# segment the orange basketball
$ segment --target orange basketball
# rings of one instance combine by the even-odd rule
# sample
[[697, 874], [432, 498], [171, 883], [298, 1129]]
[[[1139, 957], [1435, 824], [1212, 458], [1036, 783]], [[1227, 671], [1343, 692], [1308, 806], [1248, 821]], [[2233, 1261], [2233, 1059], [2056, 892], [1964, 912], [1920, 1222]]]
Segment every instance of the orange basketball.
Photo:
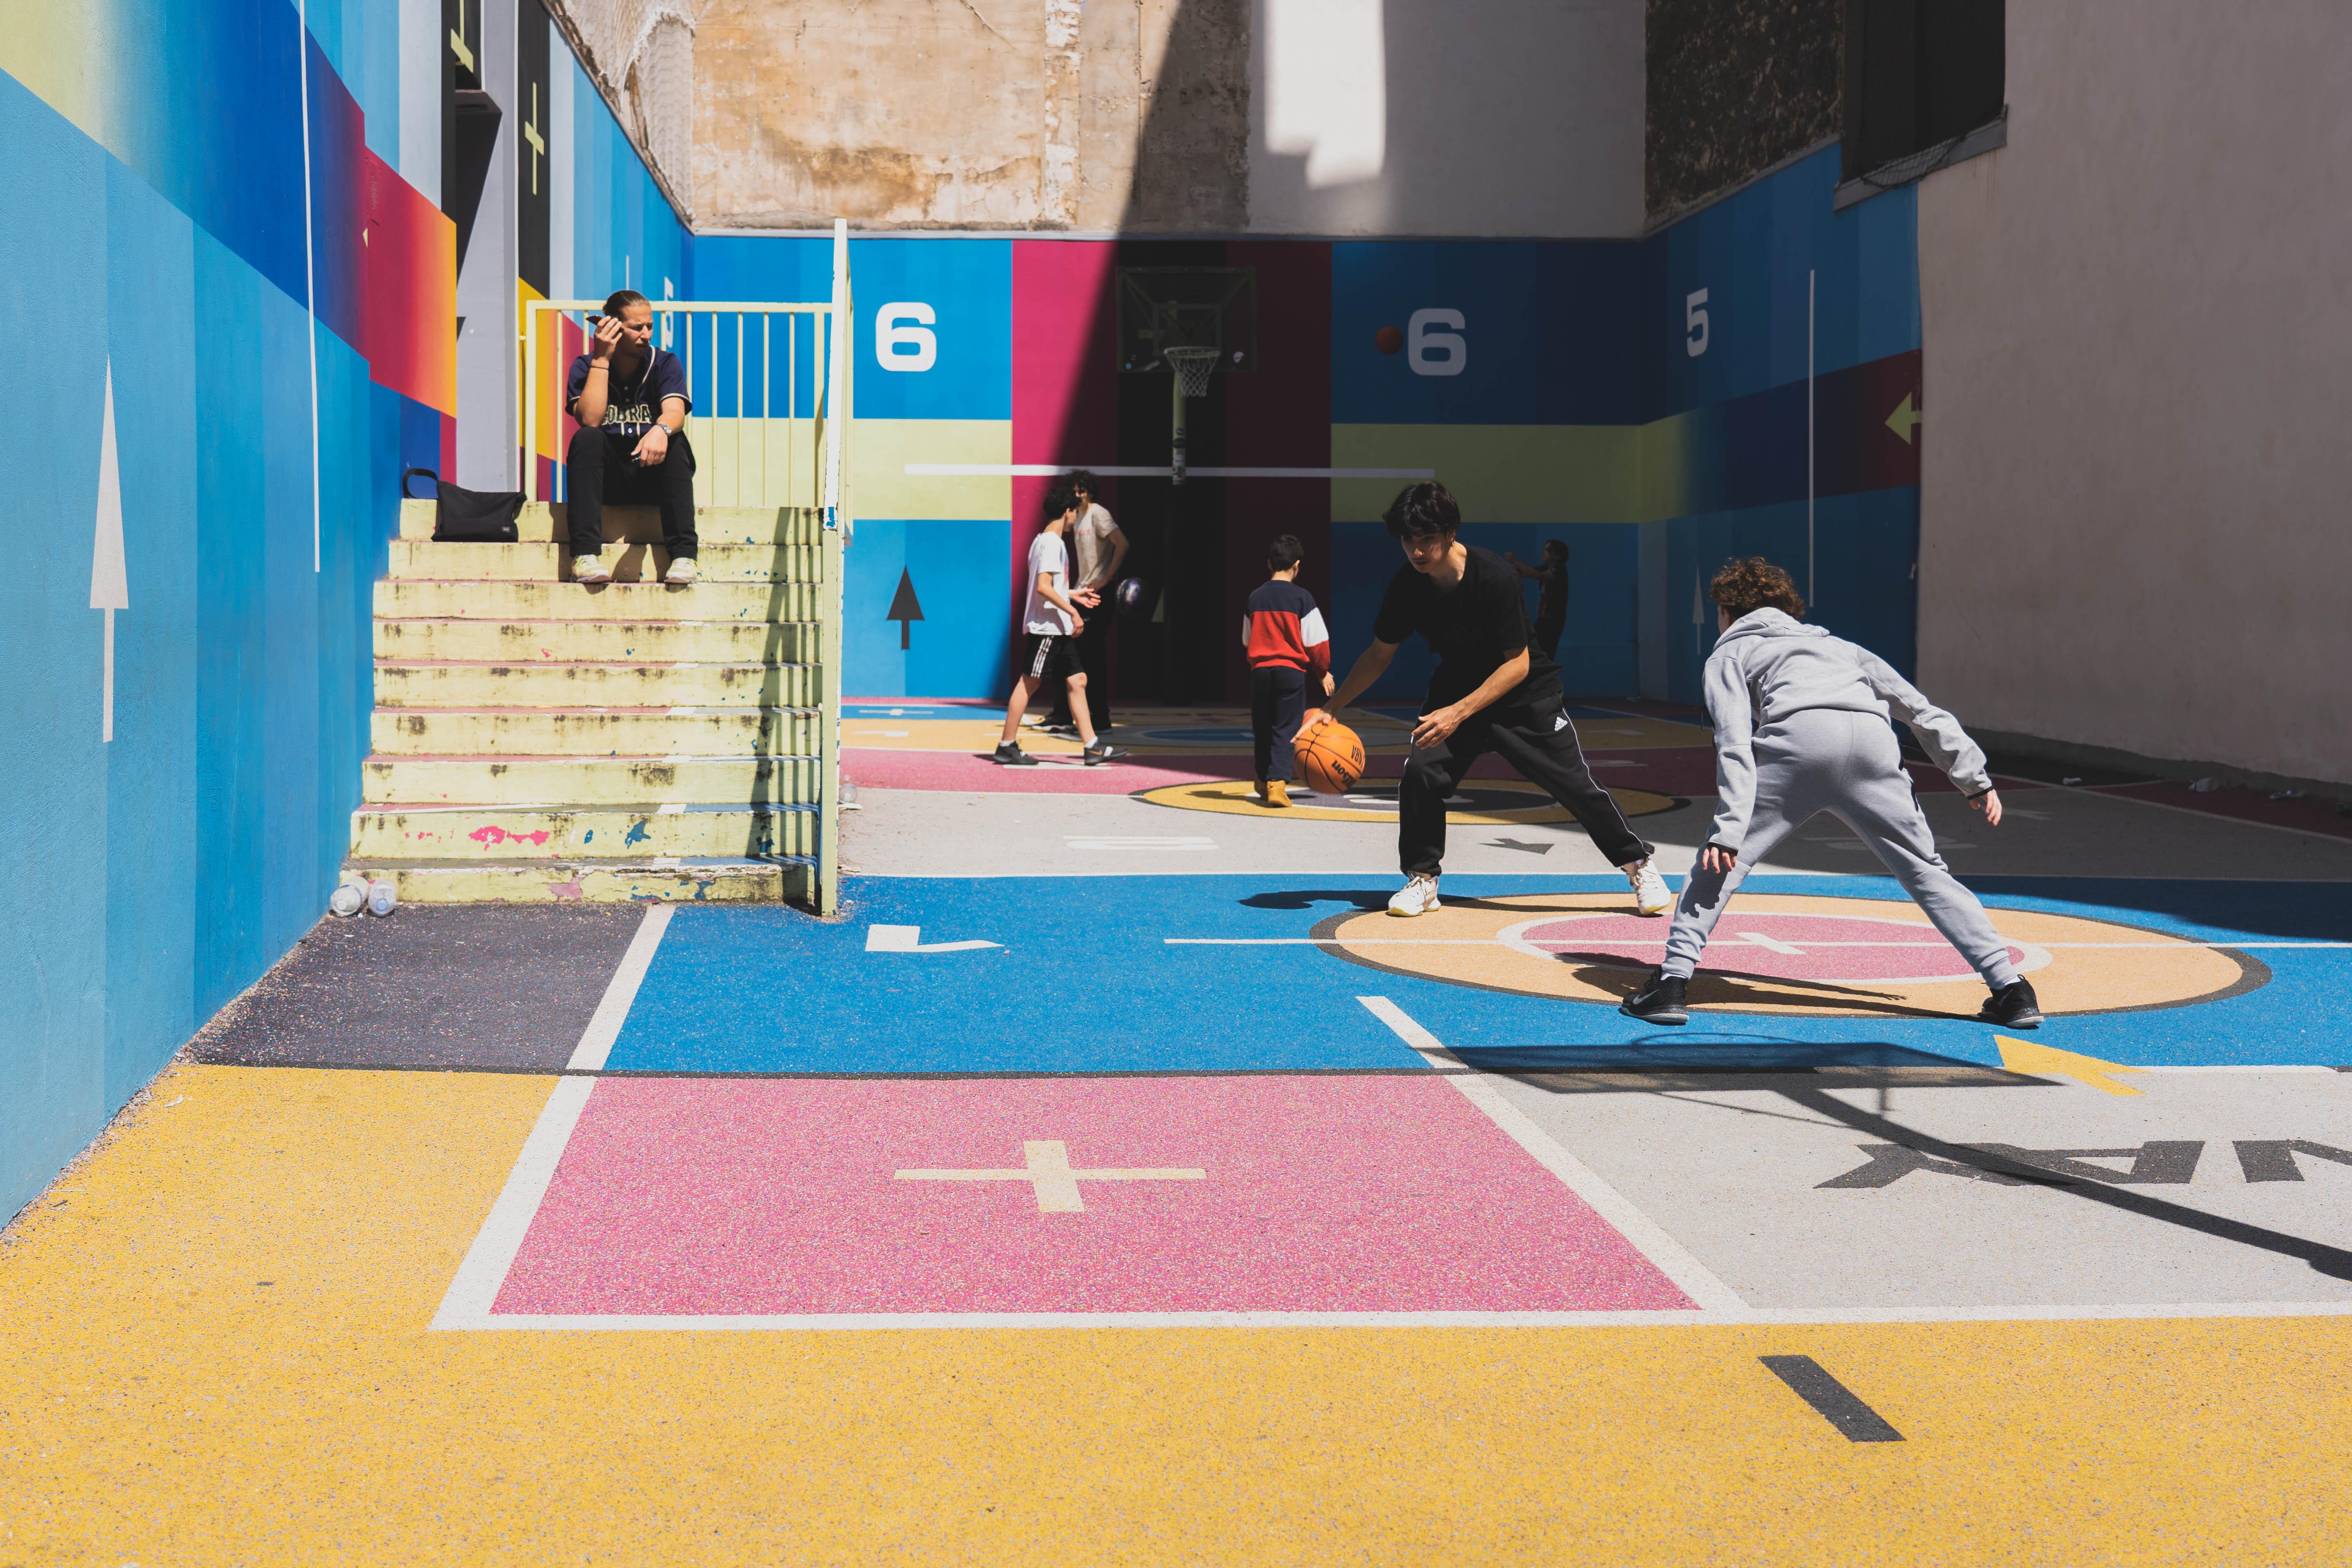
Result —
[[1299, 771], [1318, 792], [1341, 795], [1353, 787], [1364, 773], [1366, 755], [1360, 738], [1350, 729], [1335, 720], [1297, 738], [1293, 754]]

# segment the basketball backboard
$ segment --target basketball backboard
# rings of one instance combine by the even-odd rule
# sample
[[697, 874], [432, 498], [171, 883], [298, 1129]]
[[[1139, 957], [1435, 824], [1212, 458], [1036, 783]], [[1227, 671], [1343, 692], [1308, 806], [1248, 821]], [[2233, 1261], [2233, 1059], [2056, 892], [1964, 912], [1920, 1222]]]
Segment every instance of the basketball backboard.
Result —
[[1120, 369], [1130, 374], [1165, 374], [1169, 368], [1161, 353], [1170, 347], [1207, 347], [1219, 350], [1216, 369], [1226, 374], [1255, 370], [1256, 309], [1255, 268], [1136, 268], [1119, 269], [1118, 323]]

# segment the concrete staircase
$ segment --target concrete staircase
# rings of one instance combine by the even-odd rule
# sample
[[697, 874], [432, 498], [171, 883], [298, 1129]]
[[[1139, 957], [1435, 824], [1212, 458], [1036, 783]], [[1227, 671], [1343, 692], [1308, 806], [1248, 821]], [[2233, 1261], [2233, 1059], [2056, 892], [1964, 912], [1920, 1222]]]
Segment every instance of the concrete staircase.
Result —
[[595, 588], [571, 583], [562, 505], [526, 505], [515, 544], [433, 542], [433, 502], [404, 501], [389, 576], [374, 588], [375, 708], [362, 808], [354, 816], [350, 868], [393, 880], [404, 902], [691, 900], [767, 900], [812, 898], [820, 820], [823, 549], [820, 513], [809, 509], [705, 507], [698, 510], [700, 584], [667, 588], [658, 515], [649, 508], [607, 508], [605, 561], [615, 581]]

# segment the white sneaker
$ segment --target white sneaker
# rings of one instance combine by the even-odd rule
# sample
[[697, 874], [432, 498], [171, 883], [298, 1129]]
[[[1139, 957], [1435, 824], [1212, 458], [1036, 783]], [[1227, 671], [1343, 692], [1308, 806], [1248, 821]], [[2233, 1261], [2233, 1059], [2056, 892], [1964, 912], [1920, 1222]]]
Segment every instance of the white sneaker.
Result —
[[610, 583], [611, 572], [602, 563], [600, 556], [584, 555], [574, 558], [572, 565], [572, 581], [582, 584], [597, 584]]
[[672, 561], [664, 577], [664, 582], [670, 585], [691, 585], [698, 580], [698, 568], [694, 558], [677, 558]]
[[1621, 868], [1633, 889], [1638, 914], [1648, 917], [1656, 917], [1667, 915], [1674, 906], [1674, 898], [1651, 858]]
[[1392, 896], [1388, 905], [1388, 914], [1400, 917], [1415, 917], [1439, 909], [1438, 879], [1433, 876], [1413, 875], [1404, 888]]

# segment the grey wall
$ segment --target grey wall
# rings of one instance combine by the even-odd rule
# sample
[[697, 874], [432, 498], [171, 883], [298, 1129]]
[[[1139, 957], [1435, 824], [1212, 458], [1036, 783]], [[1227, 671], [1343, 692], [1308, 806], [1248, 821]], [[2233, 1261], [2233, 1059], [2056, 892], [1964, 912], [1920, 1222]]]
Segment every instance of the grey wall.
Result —
[[519, 489], [516, 378], [518, 372], [515, 123], [516, 7], [491, 3], [482, 13], [480, 80], [501, 111], [496, 143], [468, 247], [457, 279], [457, 309], [461, 323], [457, 348], [457, 483], [467, 488], [497, 490]]
[[1917, 201], [1925, 349], [1919, 665], [1923, 686], [1973, 725], [2158, 756], [2352, 783], [2352, 701], [2345, 692], [2352, 629], [2352, 30], [2340, 0], [2286, 0], [2221, 9], [2203, 0], [2008, 0], [2009, 145], [1925, 180]]
[[1643, 229], [1643, 0], [1252, 0], [1249, 186], [1249, 228], [1274, 234], [1587, 237], [1632, 237]]

